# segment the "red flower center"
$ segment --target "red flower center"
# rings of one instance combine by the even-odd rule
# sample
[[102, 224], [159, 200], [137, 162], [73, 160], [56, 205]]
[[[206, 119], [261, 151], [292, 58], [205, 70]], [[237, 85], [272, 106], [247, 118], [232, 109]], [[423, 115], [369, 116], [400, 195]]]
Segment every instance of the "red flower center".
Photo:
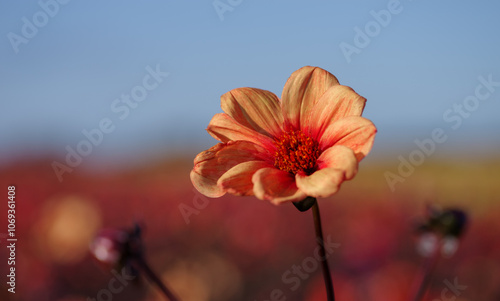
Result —
[[311, 174], [314, 170], [315, 165], [320, 153], [318, 143], [299, 130], [295, 131], [293, 130], [288, 132], [284, 132], [281, 136], [275, 139], [274, 143], [276, 147], [274, 166], [279, 169], [287, 172], [295, 174], [301, 170], [307, 174]]

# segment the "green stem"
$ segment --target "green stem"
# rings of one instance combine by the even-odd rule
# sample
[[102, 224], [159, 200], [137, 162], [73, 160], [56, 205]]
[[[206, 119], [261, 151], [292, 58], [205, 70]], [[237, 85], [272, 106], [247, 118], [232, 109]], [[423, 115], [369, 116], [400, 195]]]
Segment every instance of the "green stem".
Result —
[[312, 207], [314, 223], [315, 224], [316, 240], [320, 249], [320, 255], [323, 260], [321, 261], [322, 267], [323, 276], [327, 295], [327, 301], [333, 301], [335, 300], [333, 284], [329, 267], [324, 246], [324, 242], [321, 221], [318, 203], [316, 199]]

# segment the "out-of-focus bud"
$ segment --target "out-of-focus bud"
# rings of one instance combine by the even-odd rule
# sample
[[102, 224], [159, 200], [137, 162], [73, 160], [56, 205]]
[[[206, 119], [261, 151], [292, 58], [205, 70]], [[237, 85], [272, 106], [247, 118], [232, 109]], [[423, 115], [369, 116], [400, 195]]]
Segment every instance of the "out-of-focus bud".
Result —
[[427, 209], [427, 218], [418, 228], [419, 231], [424, 232], [433, 232], [437, 234], [440, 234], [444, 237], [450, 236], [458, 238], [463, 233], [465, 226], [467, 222], [467, 217], [464, 211], [457, 209], [445, 209], [441, 210], [435, 207], [429, 206]]
[[417, 250], [421, 256], [428, 257], [438, 250], [439, 248], [443, 256], [450, 257], [457, 251], [459, 244], [459, 237], [462, 235], [467, 223], [467, 216], [464, 211], [457, 209], [442, 209], [432, 206], [428, 206], [426, 219], [418, 225], [417, 229], [419, 236], [417, 246]]
[[141, 272], [152, 282], [156, 284], [167, 298], [169, 300], [174, 301], [178, 300], [174, 294], [167, 287], [149, 266], [144, 258], [143, 245], [141, 235], [142, 229], [137, 223], [133, 228], [128, 230], [110, 229], [106, 229], [99, 231], [93, 242], [90, 245], [90, 250], [93, 257], [103, 264], [114, 267], [124, 267], [128, 268], [133, 276], [137, 276]]
[[133, 229], [129, 229], [125, 230], [121, 229], [106, 229], [100, 230], [90, 245], [90, 251], [94, 258], [98, 260], [101, 263], [112, 267], [128, 265], [130, 261], [141, 256], [143, 251], [141, 236], [141, 228], [136, 224]]
[[441, 251], [442, 255], [446, 257], [450, 257], [453, 256], [458, 249], [459, 245], [459, 239], [453, 236], [448, 236], [443, 238]]
[[435, 249], [439, 247], [439, 239], [437, 235], [433, 233], [423, 233], [423, 234], [419, 236], [417, 244], [417, 252], [423, 257], [430, 257], [437, 250]]

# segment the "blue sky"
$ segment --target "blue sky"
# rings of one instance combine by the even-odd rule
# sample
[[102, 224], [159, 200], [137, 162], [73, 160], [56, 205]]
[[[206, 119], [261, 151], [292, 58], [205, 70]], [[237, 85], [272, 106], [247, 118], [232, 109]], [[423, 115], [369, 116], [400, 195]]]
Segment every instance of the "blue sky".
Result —
[[[341, 83], [349, 86], [368, 99], [364, 116], [374, 121], [379, 130], [372, 155], [394, 154], [415, 148], [414, 140], [428, 138], [435, 127], [443, 128], [449, 137], [437, 154], [460, 151], [472, 154], [494, 154], [500, 143], [499, 129], [500, 87], [481, 91], [490, 95], [479, 100], [457, 128], [452, 128], [459, 113], [449, 113], [447, 122], [442, 116], [456, 104], [462, 104], [468, 96], [474, 96], [481, 77], [500, 83], [499, 2], [493, 1], [321, 1], [143, 1], [69, 1], [65, 4], [52, 1], [0, 2], [0, 88], [2, 92], [0, 123], [0, 164], [29, 156], [64, 155], [66, 146], [74, 146], [84, 138], [82, 131], [96, 128], [104, 117], [111, 119], [115, 128], [113, 132], [105, 135], [101, 144], [94, 148], [88, 160], [103, 162], [138, 162], [182, 152], [191, 156], [215, 143], [204, 130], [213, 115], [220, 112], [220, 95], [234, 88], [246, 86], [267, 89], [279, 95], [286, 80], [293, 71], [305, 65], [319, 66], [333, 73]], [[169, 73], [122, 121], [111, 108], [112, 102], [142, 83], [148, 65]], [[31, 37], [22, 36], [25, 20], [41, 25]], [[343, 42], [359, 49], [348, 60], [340, 48]], [[361, 48], [356, 46], [356, 27], [368, 36]], [[213, 3], [222, 3], [232, 9], [218, 14]], [[12, 35], [24, 38], [24, 42], [14, 46]], [[384, 16], [383, 21], [377, 21], [374, 15]], [[47, 6], [51, 16], [42, 9]]]

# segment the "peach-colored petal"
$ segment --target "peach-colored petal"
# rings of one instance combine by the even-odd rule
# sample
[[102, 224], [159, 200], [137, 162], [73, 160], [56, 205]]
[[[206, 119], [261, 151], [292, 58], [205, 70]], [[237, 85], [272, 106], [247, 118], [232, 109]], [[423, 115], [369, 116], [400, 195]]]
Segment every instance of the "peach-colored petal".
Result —
[[242, 125], [255, 130], [260, 133], [270, 136], [278, 136], [282, 131], [281, 126], [283, 123], [283, 118], [280, 106], [280, 102], [277, 96], [271, 92], [264, 90], [253, 88], [238, 88], [225, 93], [221, 98], [221, 106], [223, 110], [236, 121]]
[[358, 161], [358, 162], [368, 154], [372, 147], [377, 129], [371, 121], [365, 118], [357, 116], [351, 116], [339, 120], [329, 125], [321, 137], [319, 137], [319, 144], [321, 149], [324, 150], [334, 145], [343, 145], [351, 148], [354, 152]]
[[216, 184], [218, 179], [225, 173], [233, 167], [243, 162], [258, 160], [270, 160], [270, 154], [263, 148], [253, 143], [245, 141], [237, 141], [224, 144], [218, 144], [207, 150], [199, 154], [194, 160], [194, 167], [190, 174], [191, 181], [197, 190], [201, 193], [209, 197], [219, 197], [225, 194], [226, 191]]
[[308, 196], [298, 189], [293, 175], [275, 168], [264, 168], [259, 170], [253, 175], [252, 180], [254, 184], [254, 193], [256, 197], [262, 200], [267, 200], [277, 205], [284, 202], [297, 201], [301, 201]]
[[243, 126], [228, 115], [224, 113], [219, 113], [214, 116], [210, 122], [207, 130], [211, 136], [218, 140], [222, 142], [235, 141], [249, 141], [267, 148], [273, 150], [274, 150], [274, 146], [273, 141], [270, 137], [264, 135], [244, 126]]
[[[194, 186], [202, 193], [210, 197], [219, 197], [227, 192], [237, 195], [254, 195], [258, 198], [277, 204], [285, 202], [301, 201], [307, 197], [327, 197], [337, 192], [342, 182], [351, 179], [356, 175], [359, 161], [366, 156], [373, 146], [376, 129], [371, 121], [361, 117], [366, 100], [348, 87], [340, 85], [334, 75], [320, 68], [307, 66], [294, 72], [287, 81], [283, 90], [281, 102], [272, 92], [253, 88], [240, 88], [232, 90], [221, 97], [221, 107], [225, 113], [216, 114], [210, 122], [207, 130], [211, 136], [222, 142], [197, 156], [190, 176]], [[280, 170], [275, 167], [275, 155], [287, 156], [289, 152], [294, 152], [291, 158], [309, 156], [316, 171], [311, 174], [300, 171], [304, 168], [292, 168], [293, 173]], [[285, 147], [278, 151], [276, 145], [280, 140]], [[299, 140], [287, 142], [295, 136]], [[311, 170], [309, 165], [303, 169]]]
[[287, 81], [284, 87], [282, 95], [282, 109], [285, 122], [287, 122], [296, 129], [300, 129], [302, 125], [306, 123], [306, 119], [311, 109], [318, 100], [331, 86], [338, 85], [338, 80], [330, 73], [318, 67], [306, 66], [294, 72]]
[[342, 145], [335, 145], [325, 150], [317, 160], [318, 169], [320, 170], [326, 168], [334, 168], [343, 171], [344, 173], [345, 180], [349, 180], [353, 178], [356, 174], [358, 169], [358, 162], [355, 155], [354, 151], [350, 148]]
[[308, 116], [306, 123], [303, 127], [311, 136], [311, 138], [316, 139], [323, 134], [323, 133], [330, 124], [343, 118], [350, 116], [361, 116], [366, 103], [366, 99], [358, 94], [349, 87], [341, 85], [336, 85], [329, 88], [319, 99], [316, 103]]
[[273, 166], [271, 163], [263, 161], [247, 161], [239, 164], [233, 167], [221, 176], [217, 182], [217, 185], [227, 192], [235, 195], [244, 196], [254, 195], [253, 190], [253, 186], [252, 177], [254, 173], [260, 169]]
[[302, 172], [296, 173], [296, 183], [298, 188], [306, 194], [311, 197], [327, 197], [332, 195], [338, 191], [342, 182], [344, 181], [344, 173], [342, 170], [334, 168], [326, 168], [317, 171], [312, 174], [308, 176]]

